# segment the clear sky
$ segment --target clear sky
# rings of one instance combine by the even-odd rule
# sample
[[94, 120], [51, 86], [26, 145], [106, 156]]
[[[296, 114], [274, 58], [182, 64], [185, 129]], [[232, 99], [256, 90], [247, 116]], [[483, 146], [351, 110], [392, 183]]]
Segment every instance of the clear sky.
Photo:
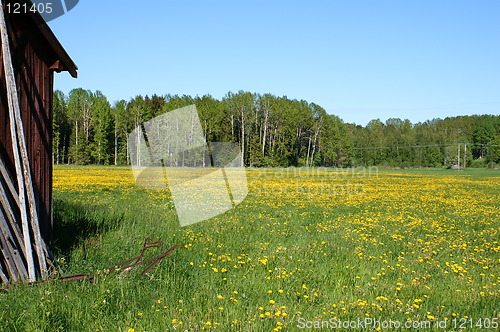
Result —
[[472, 0], [365, 0], [292, 1], [288, 0], [207, 1], [173, 0], [81, 0], [74, 10], [48, 23], [79, 68], [79, 78], [75, 80], [66, 73], [56, 75], [55, 88], [67, 93], [75, 87], [101, 91], [113, 102], [123, 98], [127, 100], [139, 94], [182, 94], [199, 95], [210, 94], [219, 100], [228, 92], [241, 90], [278, 95], [315, 102], [345, 121], [365, 125], [370, 119], [407, 118], [414, 123], [438, 117], [474, 114], [500, 114], [500, 0]]

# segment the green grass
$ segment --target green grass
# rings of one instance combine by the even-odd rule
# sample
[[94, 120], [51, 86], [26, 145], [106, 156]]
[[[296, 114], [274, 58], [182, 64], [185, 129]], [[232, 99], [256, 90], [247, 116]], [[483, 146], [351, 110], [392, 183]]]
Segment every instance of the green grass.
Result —
[[[78, 173], [87, 182], [77, 186], [56, 185], [54, 208], [56, 238], [51, 247], [66, 274], [87, 273], [91, 274], [137, 255], [145, 238], [164, 241], [166, 247], [176, 244], [187, 245], [174, 252], [143, 277], [140, 268], [96, 278], [95, 282], [81, 281], [15, 286], [0, 294], [0, 331], [152, 331], [197, 330], [248, 331], [297, 330], [298, 319], [315, 320], [355, 320], [369, 316], [382, 320], [437, 320], [470, 317], [474, 319], [500, 317], [500, 232], [500, 188], [499, 171], [469, 169], [462, 171], [426, 169], [394, 170], [380, 169], [378, 175], [364, 176], [359, 172], [349, 175], [328, 170], [309, 170], [302, 173], [282, 169], [248, 170], [250, 194], [238, 207], [210, 220], [180, 229], [168, 192], [140, 189], [131, 184], [126, 168], [82, 167], [57, 167], [56, 176], [79, 183]], [[99, 182], [104, 173], [117, 178], [106, 185]]]
[[390, 173], [399, 172], [407, 174], [412, 174], [435, 175], [470, 175], [482, 177], [496, 177], [500, 176], [500, 169], [480, 168], [469, 168], [457, 170], [456, 169], [438, 168], [414, 168], [396, 169], [392, 168], [378, 167], [379, 172], [383, 172]]

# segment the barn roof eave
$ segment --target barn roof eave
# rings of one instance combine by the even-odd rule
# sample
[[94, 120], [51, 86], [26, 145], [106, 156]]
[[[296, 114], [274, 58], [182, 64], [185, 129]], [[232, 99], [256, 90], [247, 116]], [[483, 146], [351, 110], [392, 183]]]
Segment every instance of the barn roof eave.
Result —
[[[50, 28], [40, 14], [31, 12], [30, 11], [30, 15], [36, 25], [56, 55], [60, 62], [62, 66], [56, 71], [68, 71], [72, 77], [77, 78], [77, 72], [78, 68], [61, 44]], [[31, 0], [25, 0], [23, 1], [31, 3]]]

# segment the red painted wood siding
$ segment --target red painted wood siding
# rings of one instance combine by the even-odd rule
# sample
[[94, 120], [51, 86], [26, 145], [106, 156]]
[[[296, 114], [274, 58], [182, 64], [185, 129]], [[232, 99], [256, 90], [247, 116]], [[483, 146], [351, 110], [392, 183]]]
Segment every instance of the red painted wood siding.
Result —
[[[44, 43], [44, 39], [28, 15], [20, 14], [10, 14], [6, 18], [11, 40], [11, 48], [18, 92], [20, 101], [21, 113], [25, 134], [38, 213], [42, 235], [47, 242], [51, 239], [52, 227], [52, 110], [53, 84], [53, 71], [49, 69], [57, 59], [51, 48]], [[0, 60], [0, 124], [0, 156], [6, 165], [11, 176], [15, 183], [15, 171], [11, 138], [3, 65]]]

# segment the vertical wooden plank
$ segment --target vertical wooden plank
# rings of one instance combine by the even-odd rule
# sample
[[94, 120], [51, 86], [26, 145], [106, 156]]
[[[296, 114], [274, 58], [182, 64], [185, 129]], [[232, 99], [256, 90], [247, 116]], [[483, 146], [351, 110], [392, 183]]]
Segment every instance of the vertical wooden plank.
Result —
[[45, 184], [46, 192], [45, 201], [46, 199], [47, 219], [47, 228], [46, 241], [51, 241], [53, 232], [53, 196], [52, 192], [53, 182], [53, 163], [54, 165], [52, 150], [53, 152], [53, 129], [52, 125], [53, 119], [53, 109], [54, 73], [49, 71], [47, 80], [48, 82], [47, 88], [48, 98], [48, 102], [46, 110], [48, 114], [47, 119], [49, 125], [47, 133], [47, 141], [49, 142], [48, 151], [48, 159], [47, 166], [45, 176], [47, 183]]
[[[9, 130], [0, 130], [0, 156], [5, 162], [6, 171], [10, 176], [1, 175], [6, 178], [15, 179], [17, 174], [23, 174], [24, 190], [18, 190], [18, 182], [13, 186], [7, 184], [4, 188], [9, 196], [9, 201], [15, 211], [8, 216], [14, 216], [19, 229], [22, 225], [22, 214], [27, 214], [30, 231], [41, 233], [39, 235], [30, 233], [30, 241], [23, 241], [32, 248], [35, 244], [37, 256], [32, 259], [44, 270], [43, 263], [51, 260], [45, 241], [49, 241], [52, 229], [52, 166], [52, 109], [53, 73], [49, 68], [57, 59], [59, 53], [48, 47], [45, 33], [33, 24], [32, 15], [8, 15], [4, 15], [7, 27], [7, 33], [10, 37], [10, 46], [14, 54], [12, 59], [14, 75], [13, 82], [18, 84], [18, 96], [21, 124], [15, 122], [14, 127], [18, 130], [14, 133]], [[0, 128], [10, 128], [13, 121], [9, 120], [8, 112], [9, 108], [7, 100], [7, 84], [0, 78]], [[29, 161], [29, 172], [21, 161], [21, 173], [16, 171], [15, 158], [15, 149], [22, 149], [21, 144], [22, 139], [25, 143], [26, 151], [18, 151], [20, 157]], [[18, 196], [11, 193], [19, 191], [24, 193], [24, 203], [30, 210], [19, 208], [19, 204], [15, 204], [10, 200]], [[3, 60], [0, 59], [0, 72], [6, 71]], [[12, 141], [12, 137], [17, 137], [17, 142]], [[0, 0], [3, 9], [5, 1]], [[24, 128], [24, 135], [18, 132]]]
[[[30, 70], [24, 75], [24, 79], [28, 81], [26, 85], [26, 99], [27, 105], [26, 110], [29, 111], [26, 115], [26, 128], [31, 128], [27, 141], [30, 142], [29, 147], [29, 157], [31, 168], [32, 183], [34, 188], [33, 193], [34, 205], [36, 208], [36, 214], [38, 218], [38, 229], [41, 240], [45, 232], [46, 224], [45, 194], [44, 177], [44, 173], [46, 165], [44, 156], [46, 143], [43, 133], [44, 129], [47, 125], [46, 120], [43, 114], [47, 111], [44, 106], [44, 91], [46, 84], [44, 80], [44, 72], [48, 71], [48, 67], [35, 50], [33, 44], [29, 43], [25, 46], [29, 53], [26, 57], [30, 64]], [[42, 247], [46, 246], [43, 243]]]
[[28, 275], [29, 281], [35, 281], [36, 279], [34, 260], [32, 252], [30, 230], [27, 213], [27, 207], [25, 199], [25, 189], [24, 176], [21, 163], [24, 156], [21, 156], [19, 149], [17, 130], [17, 125], [15, 122], [16, 115], [19, 119], [19, 102], [15, 80], [14, 72], [12, 63], [6, 23], [3, 8], [3, 2], [0, 0], [0, 29], [2, 44], [3, 63], [5, 75], [9, 113], [10, 128], [14, 158], [18, 183], [19, 195], [23, 235], [27, 264]]
[[[21, 159], [26, 190], [26, 196], [28, 201], [28, 205], [30, 217], [30, 227], [33, 234], [35, 251], [36, 251], [42, 279], [46, 279], [47, 275], [47, 269], [46, 258], [43, 247], [43, 243], [41, 237], [35, 193], [33, 183], [33, 179], [30, 161], [30, 157], [28, 154], [28, 146], [26, 143], [26, 133], [23, 127], [32, 128], [28, 134], [31, 139], [37, 141], [37, 137], [31, 135], [36, 135], [37, 130], [33, 130], [33, 123], [31, 115], [29, 111], [31, 108], [27, 109], [25, 113], [25, 118], [26, 124], [23, 124], [21, 114], [19, 107], [14, 107], [14, 116], [19, 143], [19, 150], [21, 155]], [[29, 82], [28, 87], [33, 91], [28, 91], [26, 95], [32, 97], [34, 92], [33, 85], [36, 81], [37, 72], [35, 68], [33, 75], [35, 82]], [[32, 150], [32, 156], [36, 154], [37, 150]], [[30, 144], [31, 148], [33, 149], [33, 144]], [[36, 100], [34, 104], [36, 109]]]

